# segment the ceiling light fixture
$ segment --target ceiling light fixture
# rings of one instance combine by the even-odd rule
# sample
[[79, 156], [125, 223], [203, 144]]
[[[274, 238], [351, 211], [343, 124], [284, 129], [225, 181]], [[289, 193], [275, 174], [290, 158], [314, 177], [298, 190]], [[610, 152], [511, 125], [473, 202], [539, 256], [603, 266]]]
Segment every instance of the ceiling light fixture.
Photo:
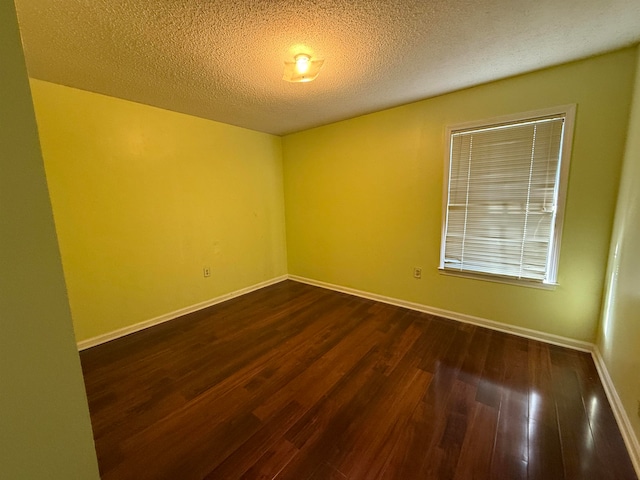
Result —
[[325, 60], [314, 60], [312, 61], [310, 56], [306, 54], [299, 54], [294, 57], [294, 62], [285, 62], [285, 67], [283, 79], [289, 82], [308, 82], [314, 80], [317, 76]]

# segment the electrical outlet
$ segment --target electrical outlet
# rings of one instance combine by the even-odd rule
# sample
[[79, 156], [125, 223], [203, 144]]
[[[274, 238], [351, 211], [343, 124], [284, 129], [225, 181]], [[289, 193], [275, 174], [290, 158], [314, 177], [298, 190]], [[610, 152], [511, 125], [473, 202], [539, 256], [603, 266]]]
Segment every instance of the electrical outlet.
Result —
[[206, 266], [204, 267], [203, 268], [203, 276], [206, 277], [210, 277], [211, 273], [210, 267]]
[[421, 279], [422, 271], [423, 270], [419, 267], [414, 267], [413, 272], [413, 274], [414, 278], [419, 279]]

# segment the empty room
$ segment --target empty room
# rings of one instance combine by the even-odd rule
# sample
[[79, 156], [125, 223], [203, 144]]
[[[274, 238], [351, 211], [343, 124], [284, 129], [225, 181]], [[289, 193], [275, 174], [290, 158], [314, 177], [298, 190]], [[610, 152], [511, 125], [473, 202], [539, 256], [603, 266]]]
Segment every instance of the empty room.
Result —
[[640, 4], [636, 0], [488, 1], [209, 1], [18, 0], [0, 3], [0, 355], [0, 479], [637, 479], [640, 473]]

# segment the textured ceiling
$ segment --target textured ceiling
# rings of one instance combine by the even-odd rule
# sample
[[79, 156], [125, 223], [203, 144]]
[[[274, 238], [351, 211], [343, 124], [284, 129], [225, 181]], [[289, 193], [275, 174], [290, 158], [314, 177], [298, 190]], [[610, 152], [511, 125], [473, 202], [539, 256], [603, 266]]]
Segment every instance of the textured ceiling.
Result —
[[[32, 77], [265, 132], [285, 134], [494, 80], [627, 46], [640, 41], [640, 0], [313, 0], [16, 0], [29, 73]], [[289, 83], [282, 80], [284, 62], [301, 52], [326, 60], [318, 78], [311, 83]]]

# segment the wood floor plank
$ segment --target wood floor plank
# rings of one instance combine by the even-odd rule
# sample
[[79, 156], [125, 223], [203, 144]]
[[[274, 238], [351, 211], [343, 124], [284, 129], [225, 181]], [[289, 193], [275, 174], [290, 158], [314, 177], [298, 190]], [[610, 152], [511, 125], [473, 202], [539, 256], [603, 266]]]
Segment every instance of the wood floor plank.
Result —
[[472, 337], [465, 355], [458, 377], [460, 380], [477, 387], [480, 380], [482, 371], [485, 364], [486, 358], [489, 348], [491, 333], [489, 330], [482, 328], [475, 328], [472, 333]]
[[529, 379], [529, 413], [528, 426], [529, 448], [528, 477], [533, 480], [544, 480], [551, 478], [561, 480], [565, 479], [556, 403], [552, 388], [551, 365], [548, 346], [534, 341], [529, 341], [529, 357], [528, 361]]
[[81, 357], [101, 476], [104, 480], [141, 479], [266, 479], [291, 480], [346, 479], [562, 479], [637, 480], [590, 355], [291, 281], [285, 281], [82, 352]]
[[505, 353], [505, 343], [507, 336], [499, 332], [491, 332], [490, 337], [490, 346], [486, 357], [484, 366], [478, 380], [478, 387], [476, 396], [476, 400], [499, 411], [503, 387], [504, 371], [507, 360]]
[[612, 478], [627, 478], [634, 474], [633, 465], [627, 455], [617, 456], [620, 452], [625, 452], [624, 440], [618, 428], [603, 387], [599, 379], [595, 365], [590, 355], [582, 352], [575, 352], [572, 363], [578, 374], [577, 376], [583, 402], [594, 440], [595, 448], [601, 464], [606, 464]]
[[494, 450], [491, 467], [492, 477], [497, 478], [527, 478], [528, 462], [528, 419], [529, 415], [527, 341], [517, 337], [510, 337], [505, 340], [504, 356], [509, 359], [504, 368], [503, 385]]
[[274, 411], [280, 409], [283, 405], [294, 399], [299, 403], [309, 408], [323, 396], [345, 373], [351, 367], [379, 341], [381, 334], [377, 331], [375, 323], [365, 322], [356, 328], [356, 334], [346, 337], [332, 349], [327, 352], [292, 381], [274, 395], [267, 401], [254, 410], [255, 415], [262, 419], [268, 418]]
[[462, 448], [472, 416], [472, 411], [474, 407], [475, 388], [463, 382], [456, 381], [451, 391], [450, 402], [450, 407], [447, 411], [446, 424], [439, 443], [430, 462], [434, 467], [437, 466], [437, 471], [436, 478], [453, 478], [455, 474], [459, 460]]
[[285, 439], [281, 439], [275, 446], [271, 448], [260, 457], [257, 462], [250, 466], [248, 470], [238, 478], [242, 480], [271, 480], [275, 478], [280, 477], [280, 473], [283, 469], [298, 453], [298, 449], [292, 444]]
[[611, 477], [607, 471], [606, 466], [601, 463], [594, 449], [594, 441], [579, 386], [577, 375], [570, 362], [573, 352], [566, 352], [556, 348], [551, 348], [552, 372], [554, 394], [558, 411], [558, 419], [564, 466], [566, 478], [598, 479], [603, 480]]
[[283, 435], [292, 425], [296, 421], [300, 418], [304, 410], [302, 406], [295, 401], [288, 404], [278, 412], [267, 422], [263, 423], [260, 429], [243, 444], [242, 448], [238, 448], [213, 470], [203, 478], [210, 480], [230, 478], [235, 478], [245, 474], [248, 469], [259, 461], [263, 455], [276, 445]]
[[[347, 393], [334, 395], [337, 401], [329, 404], [335, 412], [323, 421], [316, 421], [316, 414], [322, 418], [323, 405], [318, 406], [320, 413], [314, 413], [314, 417], [304, 419], [286, 435], [300, 447], [300, 455], [283, 471], [282, 478], [305, 478], [316, 465], [324, 461], [335, 466], [343, 473], [348, 473], [350, 458], [368, 455], [376, 446], [371, 444], [387, 423], [382, 424], [380, 420], [387, 417], [390, 410], [390, 405], [401, 393], [402, 384], [401, 379], [415, 371], [420, 357], [409, 355], [410, 351], [416, 348], [415, 343], [402, 358], [397, 367], [391, 381], [376, 367], [379, 358], [385, 358], [387, 350], [393, 346], [389, 342], [381, 341], [379, 350], [373, 351], [362, 362], [358, 371], [353, 372], [338, 391]], [[323, 429], [314, 428], [312, 437], [305, 425], [314, 425], [319, 423]], [[361, 377], [365, 382], [358, 386], [357, 377]], [[381, 392], [383, 388], [389, 390], [386, 394]], [[353, 386], [359, 387], [354, 391]]]
[[454, 480], [486, 480], [491, 479], [491, 463], [495, 440], [495, 435], [498, 417], [498, 410], [476, 401], [474, 413], [466, 433], [459, 457], [454, 476]]
[[366, 421], [360, 433], [349, 446], [349, 454], [343, 457], [337, 465], [340, 471], [345, 473], [348, 478], [375, 478], [383, 471], [394, 444], [396, 440], [403, 430], [417, 404], [432, 378], [431, 374], [420, 369], [408, 368], [398, 380], [397, 388], [393, 388], [393, 394], [385, 396], [386, 401], [379, 402], [377, 406], [368, 412], [367, 418], [377, 421]]

